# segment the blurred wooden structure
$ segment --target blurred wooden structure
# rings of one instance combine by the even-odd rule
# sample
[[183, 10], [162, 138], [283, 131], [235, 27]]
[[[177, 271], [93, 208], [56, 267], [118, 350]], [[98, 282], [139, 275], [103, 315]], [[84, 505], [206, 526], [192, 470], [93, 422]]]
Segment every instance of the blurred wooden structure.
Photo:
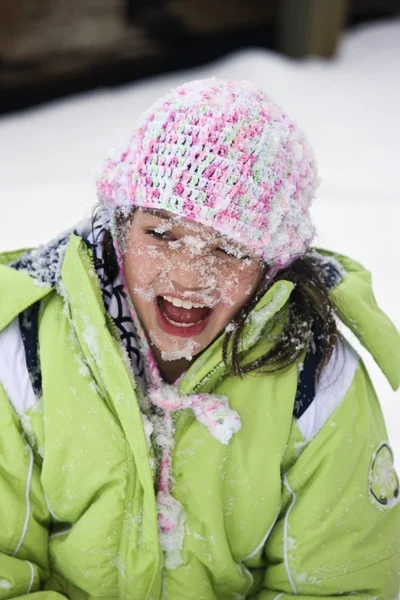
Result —
[[66, 94], [102, 86], [114, 85], [159, 73], [194, 66], [214, 59], [230, 51], [245, 47], [266, 47], [282, 52], [294, 58], [301, 58], [311, 55], [329, 57], [334, 54], [342, 30], [346, 25], [369, 17], [400, 14], [400, 0], [2, 0], [0, 7], [0, 104], [0, 110], [14, 110]]
[[284, 53], [292, 57], [299, 58], [314, 55], [325, 57], [331, 57], [335, 52], [341, 32], [345, 26], [347, 17], [347, 0], [280, 0], [279, 37], [278, 47]]

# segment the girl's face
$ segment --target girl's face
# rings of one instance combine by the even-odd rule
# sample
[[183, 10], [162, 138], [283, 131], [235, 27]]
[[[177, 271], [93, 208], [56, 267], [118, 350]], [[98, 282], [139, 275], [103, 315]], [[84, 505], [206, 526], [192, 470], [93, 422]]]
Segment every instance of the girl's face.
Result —
[[152, 343], [158, 350], [163, 360], [189, 359], [203, 350], [222, 332], [232, 318], [254, 292], [265, 272], [262, 260], [249, 254], [248, 250], [227, 239], [210, 228], [197, 224], [168, 212], [140, 209], [135, 212], [125, 245], [124, 268], [128, 289], [140, 319]]

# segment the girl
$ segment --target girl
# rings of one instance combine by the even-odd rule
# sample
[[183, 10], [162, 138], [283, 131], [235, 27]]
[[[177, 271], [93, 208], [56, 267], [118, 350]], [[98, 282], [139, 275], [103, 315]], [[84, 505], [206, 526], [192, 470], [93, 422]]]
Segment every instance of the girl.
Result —
[[252, 597], [258, 600], [343, 598], [396, 599], [400, 585], [400, 520], [399, 485], [380, 407], [362, 360], [337, 330], [335, 315], [356, 334], [396, 389], [400, 382], [400, 340], [395, 328], [374, 302], [369, 274], [350, 258], [311, 248], [314, 232], [309, 213], [317, 182], [315, 161], [305, 136], [265, 94], [247, 84], [210, 80], [189, 83], [161, 98], [141, 119], [127, 147], [107, 160], [97, 184], [100, 204], [91, 222], [35, 250], [2, 254], [0, 332], [0, 598], [22, 598], [31, 593], [40, 600], [112, 598], [139, 600], [177, 599], [222, 600]]

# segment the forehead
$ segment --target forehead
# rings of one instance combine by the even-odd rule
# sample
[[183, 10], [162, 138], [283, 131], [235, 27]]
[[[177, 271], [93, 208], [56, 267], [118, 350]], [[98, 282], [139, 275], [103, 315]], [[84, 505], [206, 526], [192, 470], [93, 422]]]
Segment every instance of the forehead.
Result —
[[236, 248], [242, 253], [257, 259], [260, 259], [250, 249], [236, 241], [210, 227], [175, 214], [166, 210], [149, 208], [140, 208], [138, 212], [143, 218], [157, 219], [161, 221], [160, 228], [164, 230], [167, 227], [175, 227], [181, 229], [183, 235], [187, 234], [193, 236], [194, 234], [199, 236], [204, 240], [213, 244], [219, 244], [226, 247]]
[[213, 228], [173, 213], [166, 210], [141, 208], [139, 211], [144, 218], [149, 217], [153, 219], [158, 219], [163, 222], [159, 226], [164, 229], [166, 226], [175, 227], [183, 230], [182, 233], [192, 235], [199, 235], [205, 240], [211, 243], [221, 243], [249, 252], [243, 245], [238, 243], [219, 232]]
[[153, 216], [162, 219], [170, 219], [177, 218], [177, 216], [170, 212], [165, 210], [159, 209], [144, 208], [140, 208], [138, 212], [142, 214], [147, 215]]
[[206, 226], [182, 216], [173, 213], [166, 210], [158, 209], [148, 209], [144, 208], [139, 210], [139, 212], [144, 218], [148, 217], [162, 221], [166, 225], [164, 226], [178, 227], [186, 230], [192, 234], [195, 233], [209, 239], [215, 240], [225, 238], [214, 229]]
[[140, 208], [138, 213], [147, 216], [148, 216], [167, 221], [174, 223], [178, 223], [182, 226], [195, 227], [206, 230], [207, 228], [191, 220], [184, 217], [162, 209]]

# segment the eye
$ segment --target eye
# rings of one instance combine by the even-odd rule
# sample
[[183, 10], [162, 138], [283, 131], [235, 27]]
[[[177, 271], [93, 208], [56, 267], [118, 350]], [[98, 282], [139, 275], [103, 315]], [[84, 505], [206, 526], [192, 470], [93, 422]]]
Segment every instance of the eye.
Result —
[[176, 239], [171, 233], [167, 231], [163, 232], [156, 229], [147, 229], [145, 233], [158, 240], [169, 241], [176, 241]]
[[221, 253], [226, 256], [234, 258], [234, 254], [227, 249], [225, 249], [220, 247], [215, 250], [220, 253]]
[[242, 254], [239, 250], [235, 250], [228, 247], [223, 248], [219, 246], [216, 250], [216, 251], [221, 253], [230, 258], [237, 260], [243, 260], [248, 259], [251, 257], [250, 256]]

